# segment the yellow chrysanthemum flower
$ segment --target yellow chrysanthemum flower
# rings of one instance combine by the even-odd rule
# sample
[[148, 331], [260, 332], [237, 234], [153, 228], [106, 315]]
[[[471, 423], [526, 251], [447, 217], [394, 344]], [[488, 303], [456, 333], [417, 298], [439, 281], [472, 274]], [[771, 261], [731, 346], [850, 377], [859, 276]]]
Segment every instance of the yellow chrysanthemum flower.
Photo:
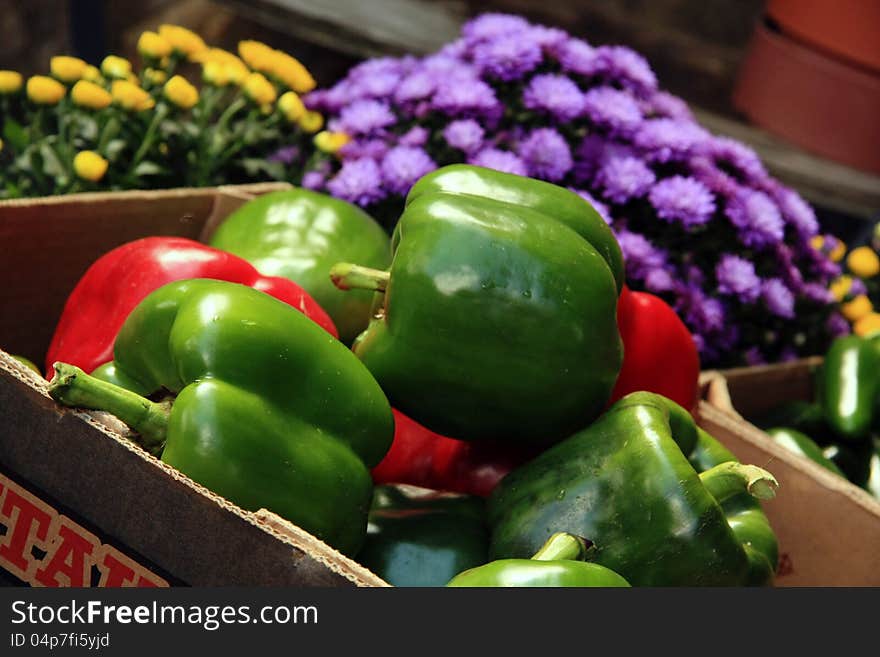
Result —
[[102, 87], [92, 82], [84, 80], [79, 80], [73, 87], [71, 91], [71, 97], [74, 103], [79, 106], [97, 110], [102, 109], [110, 105], [112, 101], [112, 97], [110, 93]]
[[842, 301], [850, 292], [852, 285], [852, 277], [843, 274], [833, 281], [829, 287], [829, 290], [837, 301]]
[[346, 133], [340, 132], [320, 131], [313, 139], [315, 146], [320, 150], [329, 153], [336, 153], [345, 145], [350, 142], [351, 138]]
[[183, 54], [192, 60], [200, 53], [206, 50], [207, 46], [202, 38], [194, 32], [186, 28], [176, 25], [164, 24], [159, 27], [159, 35], [167, 41], [171, 46], [173, 50]]
[[72, 83], [78, 80], [82, 79], [89, 65], [86, 62], [79, 58], [68, 56], [55, 56], [50, 59], [50, 73], [56, 78], [66, 83]]
[[185, 78], [179, 75], [175, 75], [166, 82], [163, 88], [163, 93], [166, 98], [175, 105], [184, 109], [190, 109], [199, 101], [199, 91]]
[[28, 79], [26, 87], [26, 92], [29, 99], [37, 104], [48, 105], [55, 105], [63, 98], [66, 92], [66, 88], [59, 82], [53, 78], [47, 76], [35, 75]]
[[115, 103], [127, 110], [140, 111], [151, 109], [156, 103], [149, 93], [138, 86], [126, 80], [114, 80], [111, 86], [111, 95]]
[[96, 182], [103, 178], [108, 168], [108, 161], [96, 152], [87, 150], [79, 152], [74, 158], [73, 163], [74, 169], [77, 175], [81, 178], [89, 181]]
[[846, 260], [847, 266], [852, 273], [861, 278], [870, 278], [876, 276], [880, 271], [880, 259], [871, 247], [865, 246], [861, 246], [851, 251]]
[[23, 78], [21, 74], [15, 71], [7, 70], [0, 70], [0, 94], [10, 94], [18, 92], [21, 88], [23, 83]]
[[137, 45], [138, 52], [144, 57], [159, 60], [171, 54], [172, 50], [172, 44], [163, 36], [155, 32], [149, 31], [145, 31], [140, 35]]
[[298, 94], [292, 91], [288, 91], [281, 95], [277, 104], [279, 110], [290, 123], [296, 123], [303, 115], [307, 110]]
[[839, 239], [833, 249], [828, 253], [829, 257], [833, 262], [837, 262], [841, 261], [846, 253], [846, 245], [841, 241]]
[[814, 235], [810, 240], [810, 244], [814, 250], [820, 251], [824, 245], [824, 235]]
[[113, 55], [109, 55], [102, 61], [101, 68], [102, 73], [109, 78], [123, 80], [127, 80], [132, 73], [132, 65], [127, 59]]
[[306, 93], [314, 89], [316, 85], [315, 80], [306, 68], [295, 58], [281, 51], [276, 51], [271, 62], [271, 73], [286, 86], [299, 93]]
[[262, 105], [272, 104], [276, 101], [277, 93], [275, 87], [261, 73], [250, 73], [245, 79], [242, 84], [242, 88], [245, 94], [257, 104]]
[[299, 120], [298, 123], [301, 129], [308, 133], [316, 133], [324, 126], [324, 118], [320, 113], [313, 111], [306, 111]]
[[855, 297], [852, 301], [841, 305], [841, 313], [851, 322], [855, 322], [867, 315], [873, 311], [873, 305], [867, 296], [863, 294]]
[[98, 68], [92, 65], [88, 65], [83, 74], [82, 79], [88, 81], [93, 82], [97, 84], [103, 84], [104, 78]]
[[249, 67], [258, 71], [268, 72], [271, 68], [271, 64], [274, 58], [275, 50], [269, 46], [261, 42], [252, 40], [245, 40], [238, 43], [238, 51], [241, 58]]
[[164, 84], [167, 80], [167, 75], [165, 71], [158, 69], [148, 68], [144, 70], [144, 75], [145, 79], [149, 81], [155, 85]]
[[204, 64], [212, 61], [221, 64], [238, 67], [244, 69], [248, 68], [243, 60], [234, 54], [230, 52], [220, 48], [211, 47], [206, 50], [199, 53], [192, 60]]
[[853, 331], [857, 336], [865, 337], [880, 332], [880, 313], [875, 312], [871, 312], [856, 321], [853, 327]]
[[209, 84], [219, 87], [227, 86], [230, 81], [230, 68], [220, 62], [214, 61], [209, 61], [203, 64], [202, 72], [204, 81]]

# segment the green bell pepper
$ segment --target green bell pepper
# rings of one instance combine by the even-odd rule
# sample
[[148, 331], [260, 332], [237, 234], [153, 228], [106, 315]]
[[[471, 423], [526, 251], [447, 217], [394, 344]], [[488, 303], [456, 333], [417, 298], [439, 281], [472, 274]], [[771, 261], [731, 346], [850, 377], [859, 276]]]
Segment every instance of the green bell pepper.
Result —
[[529, 559], [502, 559], [460, 573], [447, 583], [449, 587], [628, 587], [629, 583], [617, 573], [600, 565], [583, 561], [589, 550], [583, 538], [561, 532], [555, 534]]
[[[489, 519], [492, 536], [491, 553], [492, 558], [521, 558], [532, 554], [553, 533], [563, 531], [588, 538], [596, 549], [592, 560], [618, 573], [634, 586], [712, 585], [725, 586], [757, 583], [744, 535], [738, 535], [722, 506], [744, 494], [764, 500], [775, 495], [776, 480], [763, 469], [733, 461], [721, 462], [699, 474], [685, 456], [698, 448], [700, 435], [690, 415], [677, 404], [656, 394], [641, 392], [625, 396], [592, 425], [542, 453], [538, 457], [507, 475], [489, 497]], [[775, 543], [769, 536], [763, 545]]]
[[[379, 381], [395, 408], [436, 432], [465, 440], [495, 439], [528, 443], [556, 441], [588, 424], [605, 408], [620, 369], [622, 350], [616, 319], [619, 270], [608, 264], [618, 249], [610, 230], [587, 202], [570, 191], [533, 180], [461, 165], [450, 170], [458, 176], [447, 182], [445, 168], [415, 184], [391, 242], [394, 252], [390, 273], [341, 262], [332, 269], [335, 283], [343, 289], [364, 288], [380, 291], [369, 327], [355, 341], [353, 349]], [[570, 227], [577, 222], [584, 228], [579, 232]]]
[[362, 564], [394, 586], [409, 587], [443, 586], [455, 575], [466, 569], [485, 564], [488, 560], [489, 537], [485, 514], [485, 501], [480, 497], [437, 492], [410, 486], [387, 485], [375, 487], [372, 509], [369, 516], [366, 542], [356, 558]]
[[873, 423], [880, 382], [880, 354], [873, 340], [854, 335], [836, 338], [826, 354], [817, 379], [817, 399], [823, 410], [823, 416], [832, 430], [840, 439], [851, 442], [859, 442], [867, 440]]
[[[771, 584], [776, 573], [778, 562], [778, 543], [769, 521], [758, 500], [748, 490], [724, 496], [723, 491], [714, 491], [710, 488], [713, 495], [720, 504], [723, 512], [736, 538], [742, 545], [747, 557], [749, 565], [743, 583], [749, 586], [762, 586]], [[737, 462], [736, 457], [716, 439], [700, 427], [697, 427], [698, 438], [695, 448], [688, 456], [688, 460], [699, 474], [725, 463]]]
[[786, 427], [773, 427], [766, 430], [767, 434], [776, 442], [793, 452], [804, 456], [837, 475], [846, 478], [846, 476], [838, 466], [824, 454], [822, 448], [808, 436], [798, 430]]
[[387, 452], [393, 436], [393, 417], [388, 402], [375, 380], [350, 351], [302, 313], [262, 292], [239, 284], [196, 278], [168, 284], [148, 295], [129, 315], [115, 340], [113, 373], [123, 382], [133, 382], [140, 392], [156, 393], [165, 389], [176, 396], [171, 404], [157, 403], [123, 387], [92, 377], [71, 365], [57, 364], [49, 394], [64, 404], [108, 411], [140, 433], [145, 446], [161, 453], [161, 460], [245, 509], [266, 508], [291, 521], [347, 554], [355, 554], [364, 540], [373, 484], [369, 471]]
[[388, 236], [379, 224], [357, 206], [332, 197], [305, 189], [296, 189], [270, 193], [251, 200], [227, 217], [211, 238], [210, 245], [239, 256], [253, 264], [262, 274], [289, 278], [305, 289], [331, 317], [336, 325], [342, 341], [349, 344], [368, 324], [372, 295], [368, 292], [343, 293], [334, 286], [329, 277], [331, 265], [343, 260], [358, 262], [368, 267], [385, 268], [390, 263], [391, 255]]

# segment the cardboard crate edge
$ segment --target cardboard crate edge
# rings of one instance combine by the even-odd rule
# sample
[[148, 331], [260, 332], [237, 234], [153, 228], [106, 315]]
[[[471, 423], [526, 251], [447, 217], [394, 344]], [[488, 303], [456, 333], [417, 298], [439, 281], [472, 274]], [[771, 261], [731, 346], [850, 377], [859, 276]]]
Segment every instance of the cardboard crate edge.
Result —
[[[274, 514], [263, 509], [256, 512], [245, 511], [207, 489], [143, 451], [110, 427], [92, 412], [62, 408], [57, 406], [59, 415], [70, 415], [99, 432], [117, 448], [124, 449], [162, 473], [177, 484], [185, 487], [189, 492], [231, 514], [241, 521], [289, 547], [291, 551], [291, 559], [304, 558], [311, 559], [334, 575], [356, 586], [366, 587], [389, 586], [383, 580], [359, 564], [298, 527]], [[21, 364], [4, 351], [0, 350], [0, 374], [9, 375], [27, 387], [30, 391], [51, 401], [46, 390], [46, 382], [34, 372]], [[174, 574], [174, 569], [158, 560], [157, 564]], [[126, 543], [133, 549], [140, 549], [139, 545]], [[152, 555], [144, 551], [145, 556], [152, 559]], [[88, 518], [88, 512], [78, 511]]]
[[98, 202], [115, 201], [125, 201], [136, 202], [142, 200], [153, 200], [159, 198], [182, 198], [196, 196], [212, 196], [220, 192], [239, 191], [253, 195], [294, 188], [290, 182], [269, 182], [223, 185], [207, 187], [184, 187], [161, 189], [133, 189], [112, 191], [86, 192], [62, 195], [6, 199], [0, 200], [0, 209], [46, 205], [81, 204], [87, 205]]

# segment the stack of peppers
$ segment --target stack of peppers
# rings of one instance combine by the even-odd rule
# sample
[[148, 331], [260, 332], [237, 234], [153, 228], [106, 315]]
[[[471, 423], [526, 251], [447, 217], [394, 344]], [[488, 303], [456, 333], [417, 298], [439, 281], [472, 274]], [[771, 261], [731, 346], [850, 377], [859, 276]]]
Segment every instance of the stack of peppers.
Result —
[[398, 585], [504, 586], [755, 585], [771, 583], [776, 563], [776, 540], [757, 500], [772, 497], [776, 480], [758, 467], [743, 465], [694, 424], [689, 412], [696, 399], [699, 362], [693, 340], [672, 309], [657, 297], [625, 288], [621, 251], [609, 228], [588, 202], [559, 186], [476, 167], [455, 164], [427, 175], [414, 186], [390, 242], [368, 215], [349, 204], [301, 189], [270, 194], [245, 205], [222, 225], [208, 246], [173, 238], [156, 238], [125, 245], [96, 262], [72, 293], [47, 357], [52, 396], [64, 404], [111, 411], [134, 429], [143, 448], [245, 509], [268, 508], [298, 524]]
[[864, 336], [850, 335], [837, 338], [830, 347], [821, 365], [814, 373], [814, 401], [794, 400], [775, 408], [754, 420], [755, 424], [763, 429], [777, 442], [880, 498], [880, 332]]

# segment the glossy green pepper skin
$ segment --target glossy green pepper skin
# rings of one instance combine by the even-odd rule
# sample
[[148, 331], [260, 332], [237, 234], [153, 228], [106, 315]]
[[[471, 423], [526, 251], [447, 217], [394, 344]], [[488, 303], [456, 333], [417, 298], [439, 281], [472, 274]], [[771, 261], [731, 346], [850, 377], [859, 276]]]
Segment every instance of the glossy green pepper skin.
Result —
[[844, 473], [835, 463], [825, 456], [821, 447], [807, 435], [795, 429], [784, 427], [773, 427], [766, 430], [767, 434], [776, 442], [793, 452], [804, 456], [837, 475], [845, 477]]
[[[553, 217], [573, 230], [590, 243], [606, 261], [613, 275], [619, 294], [625, 279], [624, 261], [620, 247], [612, 231], [592, 205], [577, 195], [562, 187], [547, 182], [485, 168], [460, 164], [443, 167], [422, 177], [411, 189], [406, 200], [407, 206], [421, 196], [439, 193], [464, 194], [482, 198], [493, 199], [521, 207], [528, 208]], [[400, 231], [396, 230], [392, 241], [400, 240]]]
[[409, 587], [444, 586], [456, 573], [487, 563], [489, 538], [484, 499], [478, 497], [437, 492], [410, 486], [387, 485], [376, 487], [369, 517], [366, 542], [356, 557], [359, 562], [394, 586]]
[[754, 583], [755, 577], [743, 540], [735, 532], [722, 505], [745, 491], [752, 496], [773, 497], [776, 483], [772, 476], [759, 468], [726, 461], [698, 474], [687, 458], [699, 444], [699, 434], [689, 414], [672, 401], [651, 393], [634, 393], [620, 400], [592, 425], [542, 453], [539, 457], [507, 475], [489, 498], [489, 518], [492, 534], [491, 557], [496, 558], [522, 558], [535, 552], [553, 532], [563, 531], [590, 539], [596, 551], [591, 560], [620, 574], [634, 586], [728, 586]]
[[[555, 216], [526, 205], [480, 196], [468, 188], [461, 192], [424, 190], [417, 183], [393, 237], [394, 255], [390, 272], [367, 272], [343, 262], [334, 268], [334, 280], [342, 288], [371, 286], [384, 292], [367, 330], [359, 336], [352, 347], [380, 383], [394, 407], [438, 433], [465, 440], [491, 439], [525, 443], [554, 443], [592, 421], [606, 405], [620, 369], [623, 351], [616, 321], [617, 288], [614, 273], [596, 247]], [[544, 194], [544, 184], [533, 189], [537, 181], [515, 177], [524, 194]], [[587, 218], [592, 207], [574, 194], [560, 188], [558, 194], [580, 204]]]
[[[765, 586], [773, 583], [778, 564], [778, 542], [767, 517], [757, 499], [746, 491], [735, 491], [725, 496], [722, 491], [714, 491], [710, 489], [721, 507], [734, 534], [745, 550], [749, 565], [743, 584], [750, 586]], [[697, 472], [702, 473], [724, 463], [737, 462], [736, 457], [716, 439], [701, 428], [697, 427], [698, 438], [695, 448], [689, 455], [689, 461]]]
[[358, 262], [365, 266], [383, 269], [390, 263], [391, 255], [388, 236], [378, 223], [358, 207], [339, 199], [305, 189], [296, 189], [269, 193], [253, 199], [231, 214], [220, 226], [209, 241], [212, 246], [239, 256], [253, 264], [263, 275], [288, 277], [305, 289], [331, 317], [339, 330], [341, 340], [348, 345], [366, 327], [369, 319], [372, 294], [364, 291], [344, 293], [335, 287], [329, 277], [330, 266], [340, 261]]
[[266, 507], [349, 555], [357, 551], [364, 540], [372, 490], [370, 469], [386, 454], [393, 436], [393, 418], [389, 404], [375, 380], [346, 347], [298, 311], [268, 295], [242, 285], [206, 279], [194, 279], [167, 284], [147, 296], [129, 315], [115, 341], [113, 371], [119, 381], [135, 382], [141, 391], [169, 391], [176, 396], [170, 409], [126, 389], [90, 376], [71, 366], [56, 365], [57, 375], [50, 387], [52, 396], [64, 404], [109, 411], [138, 431], [147, 447], [158, 447], [163, 461], [248, 511]]
[[629, 583], [617, 573], [600, 565], [583, 561], [589, 552], [584, 539], [570, 534], [558, 533], [551, 536], [542, 548], [530, 559], [502, 559], [460, 573], [448, 583], [448, 587], [598, 587], [605, 588], [630, 587]]
[[817, 379], [817, 398], [823, 409], [823, 415], [830, 428], [842, 441], [857, 442], [867, 440], [874, 419], [875, 407], [879, 387], [880, 356], [873, 341], [853, 334], [835, 339], [826, 355]]

